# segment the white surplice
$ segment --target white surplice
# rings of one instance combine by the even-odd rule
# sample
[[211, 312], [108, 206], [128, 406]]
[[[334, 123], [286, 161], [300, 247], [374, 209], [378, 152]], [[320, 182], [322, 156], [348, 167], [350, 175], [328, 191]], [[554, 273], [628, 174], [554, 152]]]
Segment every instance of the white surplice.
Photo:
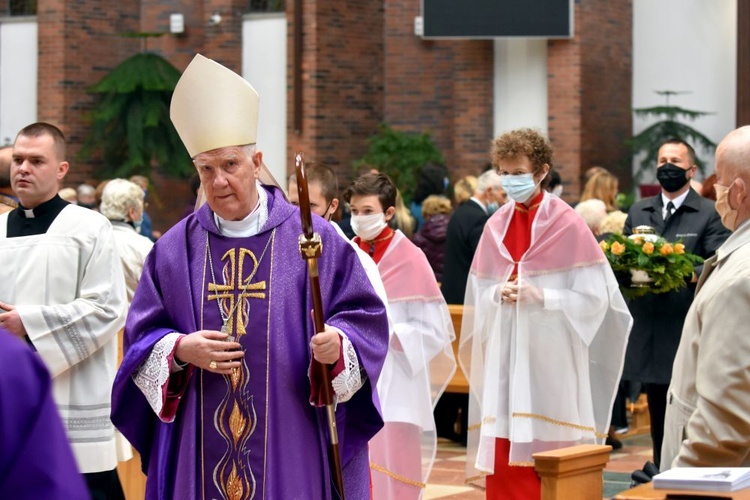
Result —
[[388, 298], [389, 316], [392, 321], [392, 333], [389, 351], [377, 385], [385, 427], [370, 443], [373, 474], [373, 492], [375, 498], [421, 498], [435, 458], [437, 439], [433, 410], [456, 370], [456, 363], [451, 344], [455, 336], [448, 308], [434, 278], [434, 274], [423, 252], [406, 238], [400, 231], [396, 232], [378, 265]]
[[111, 223], [99, 213], [74, 205], [67, 205], [44, 234], [7, 238], [7, 214], [0, 215], [0, 277], [0, 301], [16, 306], [29, 338], [53, 377], [53, 395], [67, 432], [80, 470], [84, 473], [112, 470], [117, 466], [118, 456], [115, 429], [110, 420], [110, 401], [112, 385], [117, 367], [117, 332], [125, 323], [126, 292], [122, 269], [113, 240]]
[[[557, 197], [545, 194], [532, 225], [530, 247], [516, 263], [504, 243], [516, 204], [504, 205], [486, 224], [472, 264], [467, 286], [458, 359], [470, 384], [469, 426], [467, 453], [467, 476], [469, 481], [478, 481], [495, 472], [495, 438], [507, 439], [511, 442], [509, 464], [517, 466], [533, 466], [532, 453], [581, 444], [601, 444], [607, 436], [612, 405], [622, 371], [626, 344], [632, 320], [613, 273], [593, 235], [578, 214]], [[502, 287], [509, 281], [516, 265], [521, 289], [538, 291], [540, 302], [524, 298], [516, 303], [500, 302]]]

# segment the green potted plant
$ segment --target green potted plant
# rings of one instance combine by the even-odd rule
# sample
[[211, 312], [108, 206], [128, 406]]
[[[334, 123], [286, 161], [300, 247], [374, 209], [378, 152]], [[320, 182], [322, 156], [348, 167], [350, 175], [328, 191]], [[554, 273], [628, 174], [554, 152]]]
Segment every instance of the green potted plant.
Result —
[[405, 202], [408, 206], [417, 182], [421, 168], [428, 163], [442, 164], [444, 160], [442, 155], [435, 145], [429, 133], [409, 133], [396, 130], [387, 124], [382, 124], [378, 133], [368, 138], [368, 150], [362, 158], [354, 162], [355, 172], [363, 165], [369, 165], [390, 176], [401, 192]]
[[156, 54], [146, 52], [134, 55], [121, 63], [99, 82], [89, 88], [89, 92], [98, 95], [97, 103], [90, 115], [91, 126], [81, 151], [81, 157], [88, 160], [95, 156], [103, 158], [101, 176], [105, 178], [126, 177], [138, 174], [150, 177], [152, 167], [157, 167], [167, 175], [187, 178], [193, 171], [192, 165], [185, 149], [169, 118], [169, 107], [172, 93], [181, 73], [164, 58]]

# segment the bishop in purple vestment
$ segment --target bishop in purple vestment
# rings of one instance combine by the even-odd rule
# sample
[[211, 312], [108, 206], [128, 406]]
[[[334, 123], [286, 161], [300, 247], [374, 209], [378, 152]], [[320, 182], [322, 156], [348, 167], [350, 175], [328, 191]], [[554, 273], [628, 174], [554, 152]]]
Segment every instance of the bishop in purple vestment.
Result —
[[[123, 362], [113, 388], [113, 422], [139, 451], [148, 478], [146, 498], [265, 499], [334, 499], [328, 466], [326, 416], [318, 404], [321, 382], [310, 376], [311, 357], [332, 367], [332, 381], [337, 405], [336, 416], [347, 499], [369, 499], [369, 467], [367, 442], [383, 426], [375, 387], [387, 351], [388, 329], [385, 308], [373, 289], [353, 249], [321, 218], [315, 217], [314, 228], [321, 236], [324, 252], [318, 263], [326, 324], [325, 332], [315, 333], [310, 313], [313, 306], [306, 263], [299, 254], [298, 239], [302, 231], [298, 208], [288, 203], [278, 188], [260, 184], [262, 154], [254, 149], [255, 131], [244, 133], [247, 117], [239, 113], [239, 124], [208, 140], [176, 116], [175, 106], [192, 105], [211, 92], [199, 89], [186, 90], [187, 85], [219, 85], [229, 70], [198, 55], [179, 82], [172, 101], [172, 118], [198, 170], [208, 203], [172, 228], [155, 245], [146, 262], [126, 323]], [[242, 98], [235, 98], [229, 110], [243, 109]], [[224, 122], [234, 116], [225, 109], [220, 118]], [[204, 113], [200, 125], [212, 120]]]
[[41, 359], [21, 340], [0, 327], [0, 498], [19, 500], [51, 500], [62, 499], [81, 500], [89, 498], [89, 493], [83, 478], [79, 472], [66, 434], [51, 395], [51, 379]]

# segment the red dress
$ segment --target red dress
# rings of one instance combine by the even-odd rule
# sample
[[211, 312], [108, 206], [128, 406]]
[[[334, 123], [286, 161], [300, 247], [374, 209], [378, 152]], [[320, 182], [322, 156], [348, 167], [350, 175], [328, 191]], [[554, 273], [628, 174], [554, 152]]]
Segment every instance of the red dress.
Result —
[[[486, 477], [486, 499], [491, 500], [526, 500], [539, 499], [541, 495], [541, 482], [533, 467], [509, 465], [510, 441], [504, 438], [496, 438], [495, 446], [494, 474]], [[544, 194], [541, 192], [533, 198], [528, 208], [522, 203], [515, 203], [515, 211], [507, 229], [503, 242], [516, 264], [509, 281], [516, 279], [518, 270], [518, 263], [530, 246], [531, 240], [531, 226]]]

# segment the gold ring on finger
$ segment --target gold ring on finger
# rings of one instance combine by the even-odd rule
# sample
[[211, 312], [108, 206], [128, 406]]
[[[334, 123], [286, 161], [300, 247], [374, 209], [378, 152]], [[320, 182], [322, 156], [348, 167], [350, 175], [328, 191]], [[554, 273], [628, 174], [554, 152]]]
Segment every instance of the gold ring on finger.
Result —
[[210, 361], [209, 366], [210, 369], [215, 370], [217, 369], [217, 362], [215, 361]]

